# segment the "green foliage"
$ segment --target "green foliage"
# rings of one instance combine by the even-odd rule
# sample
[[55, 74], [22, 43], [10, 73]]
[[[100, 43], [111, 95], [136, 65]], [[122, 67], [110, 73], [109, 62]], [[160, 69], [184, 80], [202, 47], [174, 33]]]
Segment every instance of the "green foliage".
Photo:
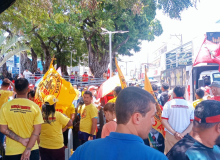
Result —
[[[22, 36], [28, 39], [29, 48], [31, 47], [39, 57], [46, 61], [46, 54], [55, 55], [58, 65], [70, 65], [70, 58], [71, 52], [76, 51], [73, 55], [73, 65], [78, 65], [79, 60], [82, 62], [87, 60], [90, 44], [91, 44], [89, 56], [93, 63], [97, 63], [96, 68], [105, 67], [108, 62], [109, 40], [108, 35], [102, 35], [101, 27], [113, 31], [117, 31], [121, 30], [130, 32], [123, 34], [113, 34], [112, 37], [113, 55], [117, 52], [124, 55], [131, 55], [132, 49], [136, 52], [140, 51], [140, 44], [142, 40], [154, 41], [155, 36], [160, 36], [163, 31], [162, 27], [159, 21], [155, 19], [156, 9], [161, 9], [172, 18], [180, 19], [180, 14], [183, 10], [196, 4], [196, 0], [193, 1], [187, 0], [112, 0], [30, 0], [17, 0], [10, 8], [0, 15], [0, 28], [12, 34]], [[95, 69], [90, 65], [89, 65], [93, 73]]]

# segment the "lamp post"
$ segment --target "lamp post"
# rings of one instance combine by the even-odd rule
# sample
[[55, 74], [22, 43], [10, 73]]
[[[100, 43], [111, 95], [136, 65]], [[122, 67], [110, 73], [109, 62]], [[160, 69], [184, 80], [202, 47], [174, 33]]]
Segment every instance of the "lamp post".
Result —
[[111, 32], [113, 31], [108, 31], [107, 29], [103, 28], [101, 28], [103, 32], [100, 34], [104, 35], [109, 34], [109, 50], [110, 64], [110, 77], [112, 77], [112, 34], [121, 33], [121, 34], [129, 32], [130, 31], [117, 31]]
[[130, 62], [134, 62], [132, 61], [122, 61], [120, 62], [125, 62], [126, 64], [126, 77], [127, 75], [127, 63]]

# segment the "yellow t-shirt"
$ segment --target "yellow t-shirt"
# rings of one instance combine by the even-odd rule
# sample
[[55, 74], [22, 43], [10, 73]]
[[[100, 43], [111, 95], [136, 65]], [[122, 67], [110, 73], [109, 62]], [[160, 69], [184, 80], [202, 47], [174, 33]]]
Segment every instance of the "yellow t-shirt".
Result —
[[[73, 104], [69, 106], [66, 111], [66, 116], [69, 118], [71, 118], [71, 114], [75, 114], [75, 108]], [[68, 127], [71, 129], [74, 127], [72, 126]], [[65, 127], [65, 126], [64, 125], [64, 127]]]
[[[89, 134], [90, 134], [92, 126], [92, 118], [94, 118], [98, 117], [98, 111], [96, 107], [92, 104], [86, 106], [85, 104], [84, 104], [79, 111], [80, 115], [81, 115], [80, 126], [80, 130], [81, 132], [85, 132]], [[97, 132], [94, 132], [94, 136], [96, 133]]]
[[115, 103], [117, 98], [117, 97], [114, 98], [108, 101], [108, 103]]
[[51, 116], [49, 116], [49, 121], [51, 118], [51, 122], [50, 124], [46, 123], [43, 123], [41, 127], [40, 142], [40, 147], [50, 149], [59, 149], [63, 147], [64, 146], [63, 141], [63, 137], [62, 126], [66, 126], [68, 123], [70, 119], [61, 113], [59, 112], [55, 112], [53, 119], [51, 114]]
[[13, 91], [1, 90], [0, 91], [0, 110], [2, 106], [2, 105], [7, 102], [8, 102], [8, 98], [11, 96], [13, 96]]
[[198, 99], [193, 102], [193, 106], [195, 109], [197, 105], [205, 99]]
[[[12, 100], [8, 102], [3, 105], [0, 111], [0, 124], [3, 125], [8, 125], [8, 128], [19, 136], [23, 138], [30, 138], [34, 129], [34, 125], [42, 124], [44, 122], [42, 116], [39, 106], [30, 100], [22, 98], [18, 98]], [[25, 148], [22, 144], [7, 137], [6, 140], [6, 155], [14, 155], [21, 154], [25, 151], [26, 147]], [[32, 149], [33, 150], [39, 149], [38, 148], [38, 146], [37, 141]]]
[[81, 94], [83, 98], [83, 96], [85, 91], [83, 90]]
[[76, 95], [74, 100], [78, 100], [79, 98], [79, 94], [80, 94], [78, 90], [76, 88], [75, 91]]
[[58, 104], [56, 104], [55, 110], [67, 116], [66, 111], [67, 110], [69, 106], [65, 106]]

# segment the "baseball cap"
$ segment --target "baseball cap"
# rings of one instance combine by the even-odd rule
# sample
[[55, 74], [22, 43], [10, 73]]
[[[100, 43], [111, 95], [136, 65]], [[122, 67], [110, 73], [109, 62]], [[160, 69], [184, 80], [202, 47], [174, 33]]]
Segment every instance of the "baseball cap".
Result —
[[94, 86], [90, 86], [88, 90], [90, 91], [94, 89], [98, 89], [98, 87]]
[[216, 123], [220, 122], [220, 103], [219, 101], [211, 100], [205, 100], [207, 101], [203, 101], [198, 104], [195, 109], [194, 114], [194, 120], [200, 123], [207, 123], [205, 124], [212, 123]]
[[57, 100], [56, 97], [53, 95], [47, 95], [44, 99], [44, 103], [46, 103], [46, 102], [50, 104], [48, 105], [52, 105], [58, 102], [58, 98]]
[[215, 87], [220, 88], [220, 82], [218, 81], [213, 81], [211, 85], [209, 86], [211, 87]]

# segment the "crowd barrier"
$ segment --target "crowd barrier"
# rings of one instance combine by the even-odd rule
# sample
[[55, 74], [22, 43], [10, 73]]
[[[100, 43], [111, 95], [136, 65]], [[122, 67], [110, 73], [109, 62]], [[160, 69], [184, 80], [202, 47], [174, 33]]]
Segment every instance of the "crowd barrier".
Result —
[[68, 144], [66, 149], [65, 150], [65, 160], [69, 160], [70, 156], [71, 157], [73, 149], [73, 140], [72, 129], [69, 129], [68, 134]]
[[[83, 86], [89, 86], [93, 85], [98, 86], [102, 84], [106, 79], [100, 78], [94, 78], [88, 77], [86, 81], [85, 82], [85, 78], [81, 77], [77, 77], [73, 78], [75, 79], [71, 78], [71, 76], [63, 76], [63, 78], [67, 81], [69, 81], [72, 85]], [[36, 85], [35, 84], [39, 79], [43, 77], [43, 75], [36, 76], [34, 75], [29, 75], [27, 78], [30, 84]]]

